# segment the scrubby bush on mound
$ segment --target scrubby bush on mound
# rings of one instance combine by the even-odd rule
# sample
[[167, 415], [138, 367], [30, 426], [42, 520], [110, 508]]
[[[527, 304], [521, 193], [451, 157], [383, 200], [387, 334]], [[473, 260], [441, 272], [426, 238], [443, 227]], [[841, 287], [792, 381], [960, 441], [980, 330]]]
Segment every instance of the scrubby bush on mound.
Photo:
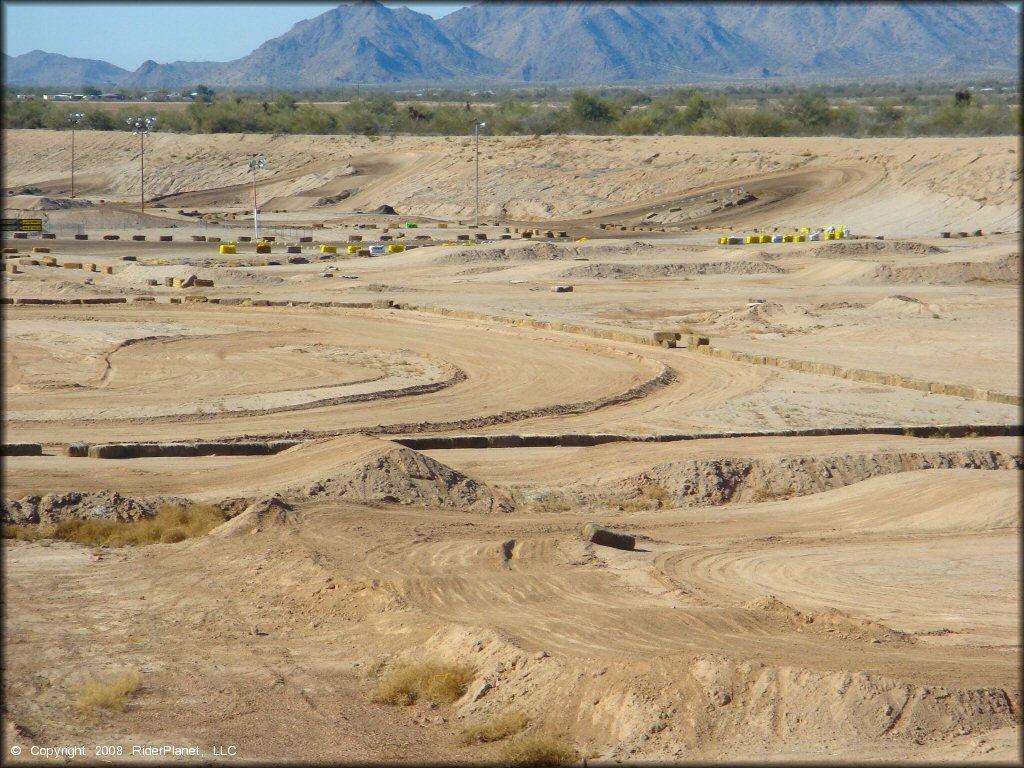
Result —
[[462, 665], [422, 663], [400, 666], [385, 674], [371, 697], [372, 701], [394, 705], [409, 705], [421, 698], [440, 704], [454, 702], [464, 694], [475, 673], [470, 667]]
[[154, 518], [135, 521], [121, 521], [105, 519], [86, 519], [74, 518], [62, 520], [55, 525], [45, 526], [21, 525], [3, 525], [3, 537], [24, 540], [53, 539], [86, 545], [118, 547], [159, 543], [175, 543], [204, 535], [227, 519], [225, 513], [213, 505], [199, 504], [184, 506], [173, 504], [163, 504]]

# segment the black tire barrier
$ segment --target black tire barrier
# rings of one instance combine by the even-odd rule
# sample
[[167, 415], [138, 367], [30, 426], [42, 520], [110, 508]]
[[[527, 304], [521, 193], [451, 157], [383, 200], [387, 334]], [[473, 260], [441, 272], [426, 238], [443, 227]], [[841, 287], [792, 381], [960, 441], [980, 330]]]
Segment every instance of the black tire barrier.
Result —
[[127, 443], [88, 445], [85, 454], [80, 453], [85, 444], [79, 443], [74, 444], [76, 453], [70, 453], [72, 446], [68, 446], [68, 455], [80, 456], [85, 455], [90, 458], [109, 459], [220, 456], [262, 456], [274, 454], [302, 443], [298, 440], [276, 440], [268, 441], [213, 442], [193, 443]]
[[42, 456], [42, 445], [35, 443], [4, 443], [0, 449], [0, 455], [7, 456]]
[[598, 524], [592, 522], [586, 524], [583, 529], [584, 537], [589, 541], [595, 544], [630, 551], [635, 548], [635, 537], [630, 535], [614, 531]]

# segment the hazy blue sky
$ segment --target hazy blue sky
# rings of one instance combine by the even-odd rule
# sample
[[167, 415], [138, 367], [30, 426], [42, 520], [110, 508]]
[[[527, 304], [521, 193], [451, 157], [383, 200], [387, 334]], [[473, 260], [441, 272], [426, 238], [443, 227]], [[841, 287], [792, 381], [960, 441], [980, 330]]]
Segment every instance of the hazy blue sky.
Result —
[[[171, 3], [150, 1], [130, 3], [5, 1], [3, 5], [3, 52], [14, 57], [36, 49], [77, 58], [99, 59], [132, 71], [149, 58], [163, 64], [175, 61], [227, 61], [245, 56], [265, 41], [284, 34], [297, 22], [317, 16], [338, 6], [341, 2], [247, 3]], [[389, 7], [404, 7], [439, 18], [470, 3], [384, 2]]]
[[[284, 34], [298, 21], [314, 17], [337, 6], [340, 2], [248, 3], [171, 3], [148, 0], [131, 3], [45, 2], [38, 0], [3, 0], [3, 51], [14, 57], [37, 49], [72, 57], [103, 60], [132, 71], [148, 58], [163, 63], [178, 61], [227, 61], [245, 56], [265, 41]], [[384, 2], [389, 7], [407, 6], [438, 19], [470, 3], [413, 2]], [[1019, 11], [1021, 2], [1006, 3]]]

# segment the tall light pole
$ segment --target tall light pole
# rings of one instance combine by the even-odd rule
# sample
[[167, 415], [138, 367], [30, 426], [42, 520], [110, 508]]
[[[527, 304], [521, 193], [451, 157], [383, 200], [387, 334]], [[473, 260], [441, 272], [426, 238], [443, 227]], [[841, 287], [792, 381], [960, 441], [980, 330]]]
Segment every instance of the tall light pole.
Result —
[[75, 198], [74, 183], [75, 157], [75, 129], [78, 123], [84, 118], [84, 113], [70, 113], [67, 118], [71, 126], [72, 137], [71, 140], [71, 198]]
[[140, 211], [144, 213], [144, 138], [151, 132], [152, 127], [156, 120], [156, 116], [140, 116], [127, 119], [127, 123], [132, 130], [134, 135], [140, 135]]
[[249, 170], [253, 175], [253, 211], [255, 238], [258, 243], [259, 240], [258, 215], [256, 181], [256, 173], [266, 167], [266, 160], [262, 157], [254, 157], [249, 162]]
[[476, 173], [475, 196], [475, 226], [479, 227], [479, 129], [486, 126], [486, 122], [475, 121], [475, 163]]

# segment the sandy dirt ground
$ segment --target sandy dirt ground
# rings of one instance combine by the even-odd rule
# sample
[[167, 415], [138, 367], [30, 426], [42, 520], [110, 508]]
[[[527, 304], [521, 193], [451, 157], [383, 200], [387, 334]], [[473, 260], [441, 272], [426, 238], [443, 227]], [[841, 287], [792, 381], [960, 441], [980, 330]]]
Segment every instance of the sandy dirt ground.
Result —
[[[475, 227], [472, 139], [153, 135], [146, 141], [146, 211], [139, 210], [139, 143], [129, 135], [78, 131], [73, 201], [67, 132], [8, 131], [4, 134], [5, 217], [43, 217], [54, 239], [4, 237], [4, 444], [38, 444], [42, 454], [4, 456], [4, 524], [40, 525], [71, 517], [140, 518], [168, 501], [216, 504], [231, 518], [201, 539], [131, 548], [4, 539], [5, 744], [9, 763], [40, 761], [40, 748], [115, 746], [111, 762], [158, 758], [131, 753], [134, 746], [198, 747], [183, 763], [502, 763], [507, 748], [535, 733], [553, 734], [589, 762], [1020, 762], [1020, 253], [1019, 142], [1015, 139], [806, 139], [489, 137], [481, 141], [480, 227]], [[466, 693], [453, 703], [388, 706], [370, 698], [382, 675], [404, 663], [461, 663], [473, 672]], [[73, 707], [75, 686], [125, 670], [139, 673], [142, 685], [126, 711], [84, 716]], [[210, 455], [115, 459], [68, 455], [71, 444], [205, 444], [225, 445]], [[851, 236], [833, 241], [720, 245], [720, 236], [789, 232], [842, 225]], [[529, 718], [525, 732], [494, 743], [464, 743], [463, 730], [518, 712]], [[250, 155], [270, 159], [257, 184], [261, 234], [277, 237], [269, 254], [254, 251]], [[634, 536], [632, 550], [594, 544], [583, 534], [588, 521]], [[690, 334], [707, 337], [714, 351], [767, 356], [752, 363], [685, 347]], [[407, 250], [366, 258], [345, 246], [402, 243]], [[681, 334], [677, 348], [650, 343], [656, 331]], [[262, 455], [240, 455], [230, 445], [263, 444]], [[213, 282], [174, 288], [173, 279]]]

